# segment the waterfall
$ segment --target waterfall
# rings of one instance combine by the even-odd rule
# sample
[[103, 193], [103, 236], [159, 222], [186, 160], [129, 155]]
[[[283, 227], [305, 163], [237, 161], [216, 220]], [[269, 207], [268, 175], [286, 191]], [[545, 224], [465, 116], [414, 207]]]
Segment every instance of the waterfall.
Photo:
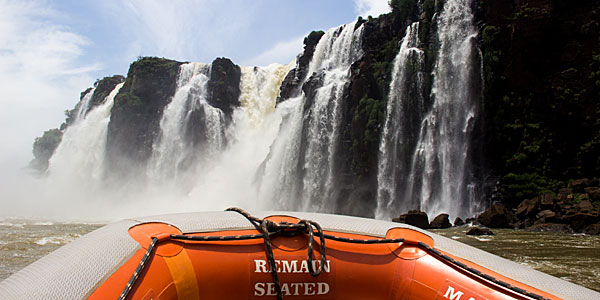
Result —
[[48, 170], [49, 176], [48, 180], [62, 187], [82, 185], [89, 186], [99, 181], [103, 173], [103, 163], [107, 134], [107, 128], [115, 96], [123, 85], [123, 83], [119, 83], [103, 101], [101, 104], [94, 108], [86, 114], [81, 112], [87, 111], [93, 91], [85, 95], [81, 102], [75, 121], [65, 131], [61, 142], [49, 162], [49, 166]]
[[74, 118], [73, 123], [77, 123], [81, 121], [85, 116], [89, 109], [90, 102], [93, 95], [95, 91], [95, 88], [92, 88], [88, 93], [84, 95], [79, 104], [75, 115], [75, 120]]
[[475, 208], [468, 203], [476, 202], [468, 197], [473, 194], [467, 191], [467, 187], [473, 185], [471, 174], [470, 145], [477, 108], [478, 91], [473, 89], [476, 80], [479, 80], [474, 74], [480, 71], [480, 65], [475, 63], [477, 30], [474, 25], [469, 0], [452, 0], [445, 3], [443, 11], [438, 20], [438, 32], [439, 46], [438, 57], [434, 67], [431, 97], [433, 102], [433, 106], [422, 122], [418, 143], [413, 157], [406, 199], [414, 199], [419, 201], [420, 208], [432, 215], [443, 212], [456, 216], [472, 216]]
[[[175, 94], [170, 103], [166, 107], [160, 122], [160, 135], [154, 143], [152, 155], [148, 167], [147, 174], [152, 184], [170, 182], [184, 187], [195, 171], [195, 167], [199, 159], [209, 159], [224, 147], [225, 135], [225, 119], [222, 111], [209, 105], [207, 101], [207, 84], [209, 80], [210, 65], [201, 63], [189, 63], [181, 65]], [[186, 134], [191, 117], [195, 113], [202, 115], [200, 128], [204, 137], [201, 147], [195, 147]]]
[[424, 52], [418, 48], [419, 40], [419, 23], [416, 22], [407, 27], [406, 32], [397, 55], [394, 59], [385, 119], [379, 146], [378, 168], [377, 179], [378, 184], [377, 195], [377, 207], [375, 212], [376, 218], [386, 219], [410, 208], [410, 199], [399, 199], [404, 189], [410, 164], [410, 157], [416, 142], [411, 138], [420, 121], [425, 104], [423, 94], [424, 90]]
[[363, 26], [355, 29], [356, 22], [328, 30], [321, 38], [317, 45], [309, 66], [308, 78], [302, 84], [311, 86], [298, 98], [288, 100], [279, 106], [283, 120], [277, 140], [273, 144], [269, 158], [265, 163], [265, 177], [262, 182], [260, 190], [265, 192], [264, 196], [284, 209], [292, 209], [308, 211], [331, 211], [335, 209], [332, 199], [335, 173], [335, 157], [339, 141], [341, 114], [341, 99], [349, 80], [350, 65], [362, 56], [361, 46]]
[[[377, 218], [388, 218], [411, 209], [425, 210], [432, 217], [440, 213], [448, 213], [452, 216], [470, 217], [477, 210], [476, 187], [471, 170], [471, 142], [474, 124], [477, 113], [477, 103], [480, 91], [474, 88], [478, 83], [481, 65], [477, 62], [476, 40], [477, 35], [469, 0], [450, 0], [445, 3], [443, 10], [437, 19], [438, 53], [432, 74], [433, 79], [430, 97], [431, 107], [425, 108], [422, 95], [417, 92], [423, 84], [421, 75], [413, 79], [406, 76], [423, 67], [423, 54], [411, 44], [412, 39], [416, 41], [417, 25], [413, 23], [407, 30], [406, 36], [394, 63], [393, 78], [390, 88], [388, 107], [379, 153], [377, 207]], [[420, 114], [424, 109], [428, 110], [426, 114]]]
[[242, 206], [249, 209], [266, 208], [273, 208], [272, 203], [265, 202], [257, 195], [255, 178], [257, 171], [269, 153], [270, 148], [278, 133], [278, 129], [282, 119], [280, 113], [275, 110], [276, 100], [279, 94], [279, 89], [285, 76], [292, 67], [293, 63], [286, 65], [273, 64], [266, 67], [241, 67], [240, 98], [241, 106], [234, 110], [231, 124], [226, 129], [229, 140], [222, 153], [214, 158], [211, 165], [197, 171], [193, 190], [189, 194], [190, 201], [187, 205], [198, 208], [198, 202], [202, 202], [202, 207], [212, 206], [219, 210], [231, 206]]

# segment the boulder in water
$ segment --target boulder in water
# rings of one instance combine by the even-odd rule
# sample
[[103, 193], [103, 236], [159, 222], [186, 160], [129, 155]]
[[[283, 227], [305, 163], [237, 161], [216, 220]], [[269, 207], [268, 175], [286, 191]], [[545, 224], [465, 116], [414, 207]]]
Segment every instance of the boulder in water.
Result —
[[502, 203], [495, 203], [480, 215], [478, 216], [477, 220], [483, 225], [490, 228], [510, 228], [514, 220], [514, 216], [511, 211], [506, 208]]
[[487, 228], [477, 227], [473, 227], [467, 231], [466, 234], [467, 235], [473, 235], [477, 236], [484, 235], [494, 235], [494, 234], [491, 230]]
[[525, 228], [525, 231], [534, 232], [554, 232], [573, 233], [573, 229], [568, 226], [567, 224], [545, 223], [538, 223], [531, 226]]
[[535, 198], [523, 200], [518, 206], [515, 213], [515, 216], [520, 219], [524, 219], [535, 216], [538, 211], [539, 213], [540, 207], [540, 202], [538, 197], [535, 197]]
[[585, 228], [584, 233], [590, 235], [600, 235], [600, 223], [595, 223], [597, 224], [593, 224]]
[[443, 213], [435, 217], [431, 223], [430, 224], [430, 228], [435, 229], [443, 229], [451, 227], [452, 225], [449, 221], [449, 215], [444, 213]]
[[455, 218], [454, 222], [454, 226], [461, 226], [465, 225], [465, 223], [460, 217], [456, 217], [458, 218]]
[[392, 221], [396, 222], [403, 223], [418, 227], [422, 229], [429, 229], [430, 227], [427, 214], [424, 212], [417, 210], [411, 210], [407, 213], [399, 216], [401, 217], [392, 219]]

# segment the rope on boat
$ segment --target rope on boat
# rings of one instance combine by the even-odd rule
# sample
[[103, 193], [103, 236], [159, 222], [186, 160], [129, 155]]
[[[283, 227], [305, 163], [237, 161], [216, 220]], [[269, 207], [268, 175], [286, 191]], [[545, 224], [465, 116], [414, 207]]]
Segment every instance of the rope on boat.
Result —
[[151, 242], [147, 249], [147, 250], [131, 278], [130, 279], [127, 284], [123, 291], [119, 297], [118, 300], [123, 300], [127, 298], [127, 296], [132, 289], [139, 276], [143, 270], [145, 266], [147, 261], [149, 258], [151, 253], [155, 247], [158, 241], [158, 238], [154, 237], [153, 237]]
[[[275, 223], [269, 220], [255, 217], [242, 209], [233, 207], [225, 210], [239, 213], [249, 220], [260, 233], [247, 235], [223, 236], [196, 236], [171, 234], [168, 239], [161, 238], [160, 242], [167, 240], [193, 241], [233, 241], [259, 239], [264, 239], [265, 251], [275, 286], [278, 300], [283, 300], [281, 287], [272, 248], [271, 237], [276, 235], [291, 236], [303, 233], [308, 235], [309, 239], [307, 253], [307, 264], [310, 274], [315, 277], [320, 275], [326, 262], [325, 239], [346, 243], [363, 244], [409, 243], [420, 248], [426, 252], [458, 268], [517, 293], [536, 300], [551, 300], [544, 297], [517, 287], [493, 277], [452, 258], [422, 242], [414, 243], [403, 238], [389, 239], [357, 239], [341, 237], [325, 234], [319, 224], [310, 220], [300, 220], [297, 224], [285, 222]], [[149, 257], [159, 240], [157, 237], [152, 237], [152, 241], [141, 261], [118, 300], [125, 300], [144, 268]], [[320, 264], [317, 270], [313, 269], [313, 249], [315, 229], [320, 241]]]

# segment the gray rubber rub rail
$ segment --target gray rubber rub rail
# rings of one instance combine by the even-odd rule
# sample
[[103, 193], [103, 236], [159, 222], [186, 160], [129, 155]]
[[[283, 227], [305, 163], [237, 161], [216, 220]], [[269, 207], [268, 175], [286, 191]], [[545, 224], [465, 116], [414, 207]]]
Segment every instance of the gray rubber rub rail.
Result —
[[[170, 224], [180, 229], [183, 233], [210, 232], [225, 230], [255, 229], [246, 218], [235, 212], [202, 212], [164, 215], [139, 218], [117, 222], [98, 229], [55, 251], [18, 272], [0, 283], [0, 299], [85, 299], [99, 285], [137, 251], [141, 248], [128, 234], [128, 229], [137, 224], [152, 222], [161, 222]], [[257, 217], [262, 218], [272, 215], [282, 215], [317, 221], [326, 231], [352, 233], [381, 238], [392, 228], [407, 228], [421, 232], [433, 238], [435, 248], [479, 265], [500, 274], [567, 300], [600, 299], [600, 293], [560, 279], [507, 260], [478, 249], [409, 225], [355, 217], [299, 212], [251, 212]]]

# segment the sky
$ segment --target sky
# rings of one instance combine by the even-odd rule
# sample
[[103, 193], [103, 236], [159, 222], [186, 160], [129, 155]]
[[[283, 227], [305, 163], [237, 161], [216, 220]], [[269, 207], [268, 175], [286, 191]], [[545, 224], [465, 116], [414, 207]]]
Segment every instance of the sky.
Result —
[[241, 66], [263, 66], [273, 63], [287, 64], [301, 52], [303, 38], [313, 30], [323, 30], [353, 21], [359, 16], [375, 16], [390, 11], [386, 0], [305, 0], [301, 1], [265, 0], [174, 0], [170, 1], [152, 0], [104, 0], [100, 1], [76, 0], [0, 0], [0, 190], [11, 188], [15, 182], [15, 170], [22, 170], [32, 158], [31, 149], [34, 139], [46, 130], [58, 127], [64, 120], [64, 111], [73, 107], [79, 99], [79, 95], [97, 79], [116, 74], [126, 75], [130, 63], [141, 56], [157, 56], [183, 61], [210, 62], [217, 57], [228, 57]]

